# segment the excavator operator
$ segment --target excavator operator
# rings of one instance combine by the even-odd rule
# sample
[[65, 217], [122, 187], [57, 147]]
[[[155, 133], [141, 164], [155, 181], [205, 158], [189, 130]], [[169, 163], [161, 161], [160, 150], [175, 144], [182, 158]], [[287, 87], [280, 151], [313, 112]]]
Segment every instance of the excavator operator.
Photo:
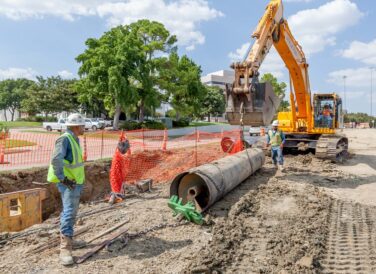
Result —
[[324, 107], [324, 109], [322, 113], [324, 121], [329, 129], [330, 128], [332, 127], [332, 120], [333, 114], [331, 108], [332, 107], [328, 104], [327, 103]]

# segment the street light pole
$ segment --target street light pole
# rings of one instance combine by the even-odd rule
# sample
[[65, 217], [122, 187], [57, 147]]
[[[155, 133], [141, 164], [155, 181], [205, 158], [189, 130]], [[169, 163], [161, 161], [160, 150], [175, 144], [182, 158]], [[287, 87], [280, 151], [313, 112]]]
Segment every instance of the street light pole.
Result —
[[371, 86], [370, 101], [370, 115], [372, 118], [373, 112], [373, 70], [376, 68], [372, 67], [370, 68], [371, 72]]
[[346, 80], [347, 76], [345, 75], [343, 76], [344, 84], [344, 108], [347, 112], [346, 99]]

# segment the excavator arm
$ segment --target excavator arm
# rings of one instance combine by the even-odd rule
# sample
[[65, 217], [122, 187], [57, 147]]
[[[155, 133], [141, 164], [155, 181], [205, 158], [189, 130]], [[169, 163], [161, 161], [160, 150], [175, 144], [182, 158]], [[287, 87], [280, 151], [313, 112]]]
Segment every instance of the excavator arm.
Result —
[[[291, 106], [291, 114], [299, 126], [305, 128], [312, 127], [312, 112], [311, 107], [309, 82], [307, 69], [308, 65], [302, 49], [294, 38], [288, 26], [287, 21], [283, 19], [283, 7], [282, 0], [271, 0], [267, 7], [252, 36], [255, 40], [246, 57], [243, 62], [235, 63], [231, 66], [235, 71], [235, 80], [232, 86], [226, 86], [226, 93], [227, 104], [226, 113], [230, 124], [242, 124], [256, 126], [268, 125], [271, 121], [276, 113], [282, 98], [277, 97], [269, 83], [259, 83], [259, 69], [273, 44], [284, 62], [290, 73], [293, 90], [290, 95]], [[294, 128], [295, 124], [293, 125], [286, 125]]]

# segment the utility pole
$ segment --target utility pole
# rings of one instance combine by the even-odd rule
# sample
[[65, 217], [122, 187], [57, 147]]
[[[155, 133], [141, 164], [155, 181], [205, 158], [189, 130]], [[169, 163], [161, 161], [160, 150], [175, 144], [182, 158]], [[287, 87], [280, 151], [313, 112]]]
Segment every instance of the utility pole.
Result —
[[373, 114], [373, 70], [375, 69], [374, 67], [370, 67], [371, 73], [371, 86], [370, 101], [370, 115], [372, 118]]
[[344, 108], [347, 112], [346, 97], [346, 82], [347, 76], [345, 75], [343, 76], [344, 84]]

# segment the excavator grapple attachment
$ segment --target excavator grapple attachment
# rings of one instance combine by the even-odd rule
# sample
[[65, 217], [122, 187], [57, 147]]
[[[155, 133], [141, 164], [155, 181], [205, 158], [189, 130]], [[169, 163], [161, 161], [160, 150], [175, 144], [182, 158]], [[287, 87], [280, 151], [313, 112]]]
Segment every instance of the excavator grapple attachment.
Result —
[[277, 111], [281, 101], [281, 99], [274, 93], [272, 85], [269, 83], [257, 83], [255, 84], [251, 84], [247, 90], [239, 90], [239, 88], [234, 88], [230, 85], [226, 85], [226, 104], [227, 102], [226, 114], [228, 122], [232, 125], [240, 125], [242, 117], [243, 125], [260, 126], [266, 126], [270, 124]]

